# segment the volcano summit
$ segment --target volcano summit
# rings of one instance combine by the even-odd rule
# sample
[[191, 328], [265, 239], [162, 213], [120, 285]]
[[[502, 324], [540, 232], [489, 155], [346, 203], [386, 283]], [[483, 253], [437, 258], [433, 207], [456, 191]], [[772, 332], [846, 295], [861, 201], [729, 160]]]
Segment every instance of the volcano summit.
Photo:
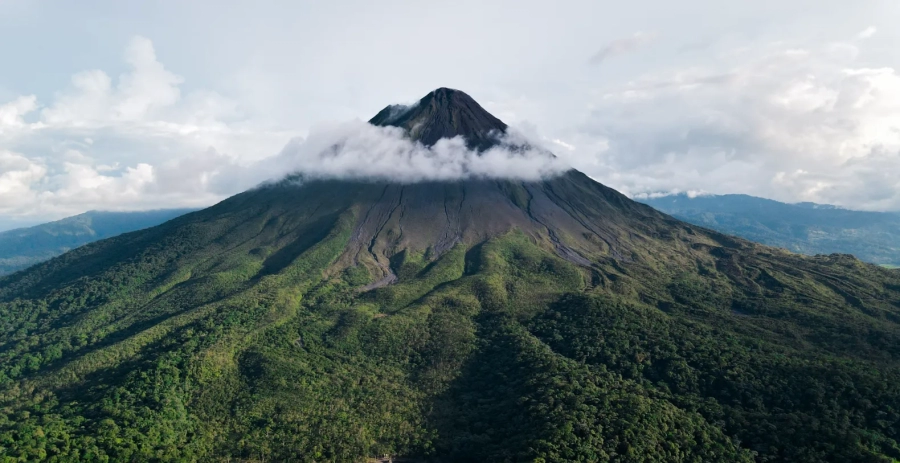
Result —
[[[533, 178], [487, 176], [408, 182], [376, 178], [287, 180], [251, 190], [159, 226], [87, 245], [0, 281], [0, 455], [26, 461], [358, 461], [397, 455], [412, 461], [720, 461], [863, 462], [900, 460], [900, 272], [864, 264], [848, 255], [804, 257], [686, 224], [632, 200], [574, 170]], [[433, 148], [456, 136], [477, 156], [503, 145], [509, 128], [461, 91], [439, 88], [411, 106], [387, 106], [369, 123], [398, 128], [410, 142]]]
[[540, 180], [566, 172], [570, 168], [550, 152], [535, 145], [484, 110], [466, 94], [456, 90], [438, 89], [411, 106], [392, 105], [385, 108], [368, 123], [357, 121], [319, 129], [312, 132], [308, 139], [293, 140], [273, 161], [281, 171], [302, 174], [304, 178], [385, 180], [395, 183], [413, 183], [421, 181], [444, 181], [474, 178]]
[[506, 133], [508, 126], [485, 110], [470, 96], [461, 91], [445, 88], [440, 88], [430, 93], [411, 106], [394, 105], [388, 106], [371, 119], [369, 123], [378, 126], [393, 126], [405, 129], [413, 140], [419, 141], [427, 146], [432, 146], [441, 139], [462, 136], [470, 148], [480, 150], [486, 149], [497, 144], [500, 136]]

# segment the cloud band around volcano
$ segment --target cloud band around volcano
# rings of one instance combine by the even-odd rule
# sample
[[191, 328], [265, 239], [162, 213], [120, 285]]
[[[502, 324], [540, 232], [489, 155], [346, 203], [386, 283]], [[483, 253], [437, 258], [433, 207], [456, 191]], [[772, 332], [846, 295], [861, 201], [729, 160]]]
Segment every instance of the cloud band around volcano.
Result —
[[321, 127], [304, 139], [293, 139], [277, 156], [261, 161], [262, 174], [271, 181], [292, 174], [300, 174], [307, 178], [388, 180], [393, 182], [410, 183], [425, 181], [449, 181], [476, 178], [505, 178], [525, 180], [538, 180], [558, 175], [570, 169], [568, 165], [548, 151], [531, 143], [521, 135], [511, 130], [498, 136], [498, 144], [484, 151], [469, 149], [463, 137], [443, 138], [430, 147], [409, 139], [404, 129], [388, 126], [376, 126], [359, 121]]

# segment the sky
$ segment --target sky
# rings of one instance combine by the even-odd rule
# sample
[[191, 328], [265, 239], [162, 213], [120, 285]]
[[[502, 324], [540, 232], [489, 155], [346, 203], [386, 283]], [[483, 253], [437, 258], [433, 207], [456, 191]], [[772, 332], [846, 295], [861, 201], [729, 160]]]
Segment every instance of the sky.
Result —
[[724, 2], [710, 0], [609, 2], [603, 1], [341, 1], [82, 1], [0, 0], [0, 230], [42, 222], [94, 209], [123, 210], [207, 206], [250, 187], [264, 174], [275, 175], [316, 160], [301, 156], [328, 134], [359, 126], [389, 103], [411, 103], [439, 86], [462, 89], [520, 133], [553, 152], [567, 164], [632, 197], [672, 193], [749, 194], [789, 202], [810, 201], [866, 210], [900, 210], [900, 52], [900, 30], [893, 24], [900, 15], [900, 1], [797, 0]]

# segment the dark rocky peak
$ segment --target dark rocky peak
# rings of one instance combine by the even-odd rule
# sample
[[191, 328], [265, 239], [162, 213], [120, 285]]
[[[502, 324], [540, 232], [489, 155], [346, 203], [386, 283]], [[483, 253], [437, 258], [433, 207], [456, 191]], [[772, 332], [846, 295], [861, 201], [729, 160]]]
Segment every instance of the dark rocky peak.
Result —
[[499, 137], [506, 132], [507, 125], [482, 108], [475, 100], [462, 91], [446, 88], [440, 88], [433, 91], [411, 106], [393, 105], [386, 107], [372, 118], [369, 123], [379, 126], [393, 126], [407, 129], [411, 139], [416, 140], [428, 146], [434, 145], [440, 138], [464, 137], [469, 148], [481, 151], [498, 144]]

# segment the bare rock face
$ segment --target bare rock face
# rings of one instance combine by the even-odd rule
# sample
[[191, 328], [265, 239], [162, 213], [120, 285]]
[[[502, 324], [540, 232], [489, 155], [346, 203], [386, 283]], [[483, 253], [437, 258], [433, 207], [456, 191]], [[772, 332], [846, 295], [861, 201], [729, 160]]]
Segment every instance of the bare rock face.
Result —
[[411, 106], [393, 105], [387, 106], [369, 121], [372, 125], [401, 127], [408, 131], [411, 138], [429, 146], [434, 145], [439, 139], [460, 136], [464, 137], [470, 149], [481, 150], [487, 149], [496, 144], [499, 137], [505, 133], [507, 128], [506, 124], [486, 111], [473, 99], [462, 91], [446, 88], [440, 88], [430, 93]]

